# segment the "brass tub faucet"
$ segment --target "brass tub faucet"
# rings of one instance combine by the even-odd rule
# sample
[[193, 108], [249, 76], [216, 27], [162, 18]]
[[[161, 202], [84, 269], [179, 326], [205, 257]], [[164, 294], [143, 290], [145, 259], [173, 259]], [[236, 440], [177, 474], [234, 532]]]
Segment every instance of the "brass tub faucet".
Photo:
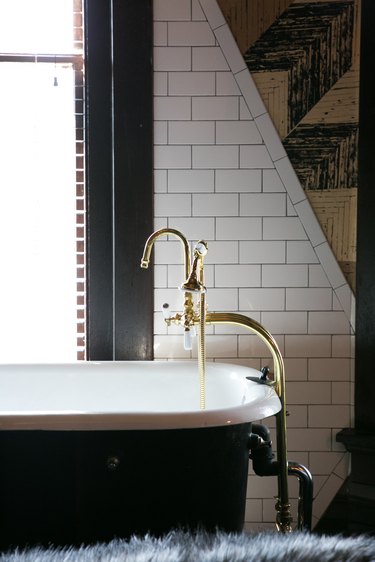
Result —
[[[179, 238], [183, 245], [184, 252], [185, 280], [178, 288], [184, 292], [183, 313], [165, 317], [167, 325], [174, 323], [184, 326], [185, 342], [185, 349], [191, 349], [191, 332], [198, 326], [198, 365], [201, 384], [201, 409], [205, 407], [204, 379], [205, 375], [205, 326], [225, 324], [241, 326], [259, 337], [266, 345], [271, 353], [274, 365], [274, 380], [270, 380], [266, 375], [260, 377], [259, 383], [273, 386], [280, 400], [281, 408], [276, 417], [277, 462], [273, 465], [278, 481], [278, 496], [276, 500], [276, 527], [278, 531], [285, 533], [292, 531], [292, 519], [288, 491], [288, 475], [296, 476], [300, 484], [300, 495], [298, 509], [298, 519], [297, 528], [307, 530], [311, 529], [313, 483], [311, 475], [307, 468], [296, 462], [287, 460], [287, 436], [284, 361], [276, 341], [269, 331], [259, 323], [251, 318], [242, 314], [227, 312], [207, 312], [206, 307], [206, 289], [204, 281], [204, 258], [209, 250], [206, 242], [201, 240], [195, 245], [192, 264], [189, 243], [184, 235], [176, 229], [165, 228], [154, 232], [146, 241], [140, 267], [147, 268], [149, 264], [153, 244], [160, 236], [171, 235]], [[194, 294], [198, 295], [198, 302], [196, 307], [193, 298]]]

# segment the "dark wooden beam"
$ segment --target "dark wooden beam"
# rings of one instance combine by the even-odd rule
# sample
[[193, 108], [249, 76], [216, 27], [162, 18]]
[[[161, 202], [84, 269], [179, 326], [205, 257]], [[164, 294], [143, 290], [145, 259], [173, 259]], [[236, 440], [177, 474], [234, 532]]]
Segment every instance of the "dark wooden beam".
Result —
[[152, 0], [113, 0], [113, 67], [114, 89], [114, 180], [115, 238], [115, 358], [119, 360], [151, 359], [153, 355], [153, 276], [139, 267], [145, 241], [152, 231], [153, 215], [153, 141], [152, 54]]
[[355, 394], [355, 427], [345, 429], [338, 433], [337, 440], [342, 443], [351, 454], [351, 473], [325, 514], [315, 529], [317, 532], [354, 534], [365, 533], [375, 534], [375, 379], [371, 368], [375, 353], [375, 222], [374, 218], [375, 202], [375, 106], [374, 102], [375, 82], [375, 74], [373, 70], [373, 54], [375, 50], [375, 2], [371, 0], [362, 0], [361, 5], [360, 107], [359, 124], [359, 171], [357, 235], [356, 322]]
[[87, 299], [86, 307], [87, 315], [87, 358], [91, 360], [111, 360], [113, 356], [113, 238], [112, 230], [113, 218], [112, 143], [112, 78], [111, 1], [99, 1], [85, 0], [84, 10], [85, 24], [85, 106], [86, 195], [87, 205], [86, 228], [86, 253]]
[[153, 283], [152, 274], [142, 271], [139, 266], [144, 242], [153, 229], [152, 153], [152, 0], [85, 0], [86, 64], [86, 139], [87, 231], [87, 357], [91, 360], [133, 360], [153, 358]]
[[360, 116], [359, 139], [359, 176], [357, 238], [356, 321], [355, 412], [355, 425], [358, 430], [362, 429], [375, 431], [375, 379], [372, 372], [372, 364], [375, 354], [375, 222], [374, 218], [375, 204], [375, 121], [375, 77], [373, 56], [375, 52], [375, 2], [371, 0], [362, 0], [360, 79]]

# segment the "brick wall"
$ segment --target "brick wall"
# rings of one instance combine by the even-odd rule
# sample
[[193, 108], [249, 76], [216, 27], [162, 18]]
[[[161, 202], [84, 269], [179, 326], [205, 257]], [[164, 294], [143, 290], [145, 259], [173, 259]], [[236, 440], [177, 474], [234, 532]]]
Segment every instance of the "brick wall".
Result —
[[[85, 322], [85, 296], [86, 292], [85, 251], [85, 201], [84, 148], [84, 84], [83, 61], [77, 59], [74, 66], [75, 76], [75, 107], [76, 129], [76, 240], [77, 274], [77, 360], [82, 360], [86, 359], [85, 342], [86, 325]], [[73, 21], [74, 27], [74, 48], [83, 55], [83, 25], [82, 0], [73, 0], [74, 17]]]

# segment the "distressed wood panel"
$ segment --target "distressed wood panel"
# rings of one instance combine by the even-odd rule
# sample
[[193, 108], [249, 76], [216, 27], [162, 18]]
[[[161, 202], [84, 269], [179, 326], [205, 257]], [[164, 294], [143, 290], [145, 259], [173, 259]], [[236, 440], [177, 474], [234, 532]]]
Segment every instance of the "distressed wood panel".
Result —
[[218, 0], [220, 6], [251, 72], [258, 89], [299, 178], [347, 279], [354, 290], [355, 280], [356, 210], [358, 175], [359, 60], [360, 50], [360, 0]]
[[292, 4], [293, 0], [218, 0], [218, 3], [242, 53], [246, 51], [273, 23], [288, 6]]
[[359, 69], [352, 69], [345, 73], [300, 122], [301, 125], [310, 124], [321, 124], [358, 123], [359, 115]]
[[328, 241], [337, 259], [348, 282], [354, 291], [355, 284], [356, 242], [357, 204], [357, 188], [343, 189], [308, 191], [306, 193], [325, 233]]
[[302, 185], [305, 190], [316, 190], [341, 189], [357, 187], [358, 181], [358, 161], [357, 157], [358, 137], [358, 124], [351, 125], [347, 123], [331, 124], [318, 124], [300, 124], [284, 141], [284, 146]]
[[259, 72], [288, 71], [290, 83], [288, 102], [289, 118], [288, 128], [290, 132], [314, 106], [351, 67], [353, 44], [352, 39], [355, 13], [353, 1], [327, 3], [292, 4], [246, 52], [244, 57], [250, 72]]
[[279, 72], [255, 72], [251, 74], [255, 82], [259, 92], [265, 104], [281, 139], [285, 138], [288, 132], [288, 93], [289, 89], [288, 72], [281, 71]]

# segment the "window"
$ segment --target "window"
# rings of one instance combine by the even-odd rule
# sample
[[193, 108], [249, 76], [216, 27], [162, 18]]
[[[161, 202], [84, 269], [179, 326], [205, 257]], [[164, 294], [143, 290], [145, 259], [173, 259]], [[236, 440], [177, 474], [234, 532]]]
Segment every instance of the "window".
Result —
[[83, 336], [84, 252], [83, 133], [83, 65], [82, 12], [80, 2], [69, 0], [0, 0], [0, 120], [1, 124], [0, 135], [0, 244], [3, 268], [0, 286], [0, 362], [66, 362], [84, 358]]
[[[2, 101], [1, 119], [8, 122], [9, 133], [0, 128], [0, 134], [10, 163], [7, 178], [0, 177], [0, 210], [7, 221], [2, 227], [0, 246], [4, 257], [0, 290], [1, 321], [0, 362], [70, 361], [78, 358], [97, 360], [150, 359], [152, 355], [152, 339], [153, 293], [152, 276], [139, 269], [139, 261], [145, 239], [152, 229], [152, 0], [4, 0], [0, 0], [0, 74], [3, 86], [6, 73], [13, 64], [17, 69], [17, 80], [7, 75], [5, 83], [8, 97]], [[25, 129], [33, 130], [33, 122], [46, 127], [36, 142], [33, 136], [26, 140]], [[21, 170], [26, 172], [17, 187], [11, 184]], [[63, 186], [60, 198], [66, 197], [64, 210], [55, 190]], [[32, 93], [37, 83], [44, 88], [43, 93]], [[38, 242], [32, 242], [33, 230], [41, 235]], [[64, 233], [57, 234], [57, 224], [63, 225]], [[60, 34], [60, 27], [70, 31], [67, 35]], [[63, 90], [73, 95], [64, 99]], [[18, 246], [14, 245], [15, 232], [18, 237]], [[72, 309], [73, 297], [79, 301]], [[18, 48], [14, 42], [16, 36], [20, 41]]]

